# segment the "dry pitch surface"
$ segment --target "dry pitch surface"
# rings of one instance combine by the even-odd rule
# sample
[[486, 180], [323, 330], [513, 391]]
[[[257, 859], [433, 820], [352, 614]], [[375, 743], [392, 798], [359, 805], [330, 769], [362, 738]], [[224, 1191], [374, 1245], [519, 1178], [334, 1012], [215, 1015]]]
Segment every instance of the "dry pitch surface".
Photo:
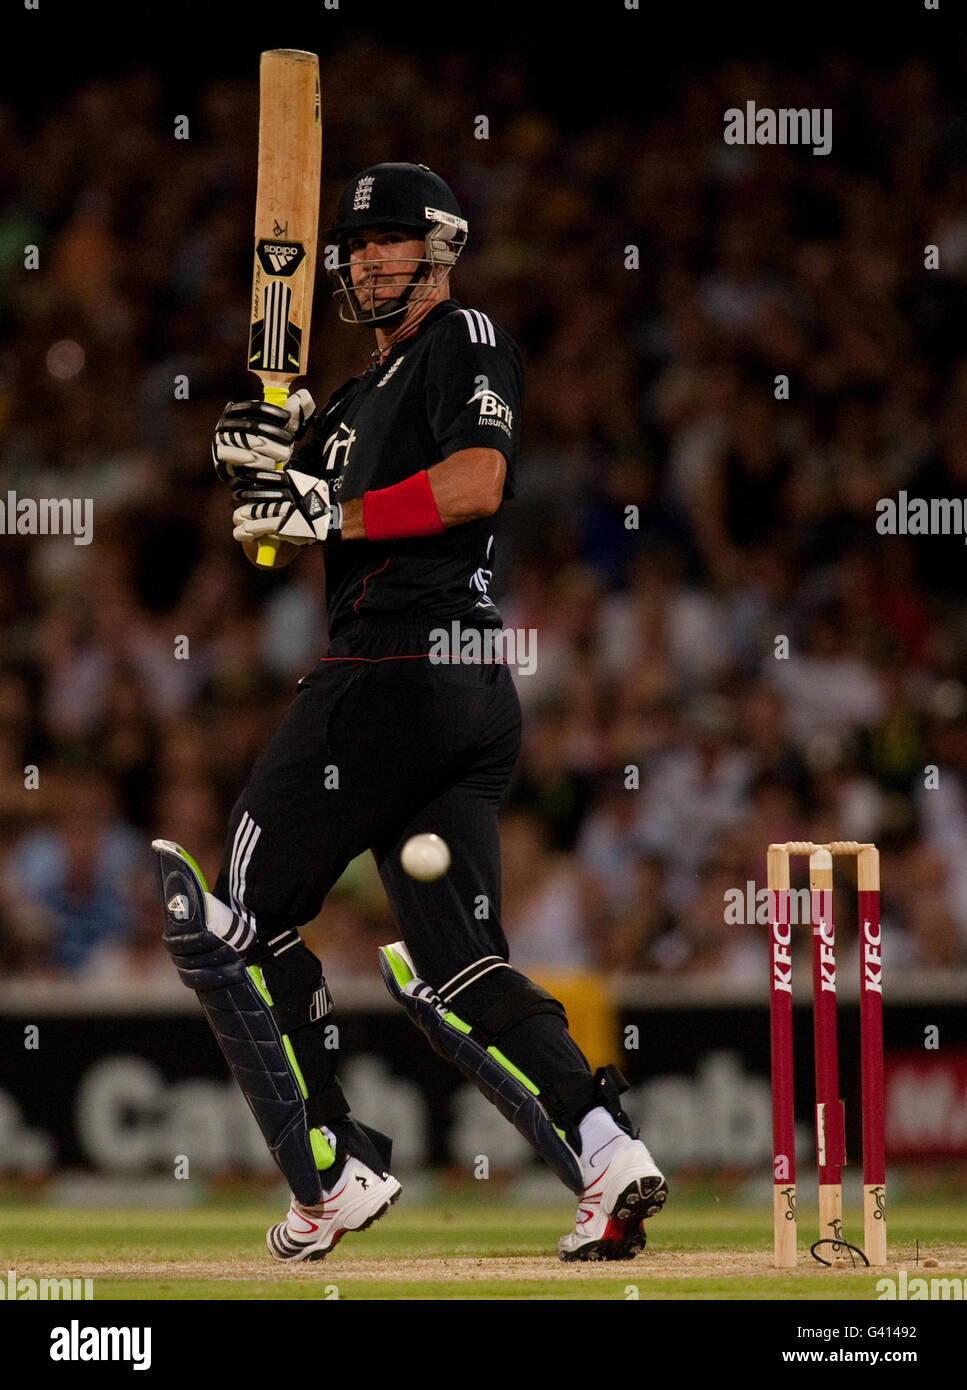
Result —
[[[495, 1200], [441, 1202], [430, 1209], [397, 1207], [368, 1232], [347, 1236], [328, 1259], [311, 1265], [278, 1265], [263, 1251], [264, 1230], [280, 1215], [274, 1206], [209, 1206], [183, 1211], [63, 1209], [37, 1204], [0, 1206], [0, 1263], [20, 1276], [93, 1278], [95, 1298], [136, 1300], [247, 1299], [557, 1299], [876, 1300], [877, 1280], [905, 1268], [910, 1276], [967, 1278], [967, 1207], [963, 1204], [899, 1204], [890, 1214], [890, 1267], [878, 1270], [850, 1267], [823, 1269], [807, 1253], [811, 1214], [802, 1215], [800, 1265], [793, 1273], [772, 1269], [771, 1214], [731, 1205], [728, 1200], [678, 1202], [648, 1224], [650, 1247], [634, 1260], [613, 1264], [562, 1264], [554, 1254], [557, 1236], [568, 1228], [569, 1208], [529, 1211]], [[847, 1232], [858, 1229], [857, 1215], [847, 1214]]]

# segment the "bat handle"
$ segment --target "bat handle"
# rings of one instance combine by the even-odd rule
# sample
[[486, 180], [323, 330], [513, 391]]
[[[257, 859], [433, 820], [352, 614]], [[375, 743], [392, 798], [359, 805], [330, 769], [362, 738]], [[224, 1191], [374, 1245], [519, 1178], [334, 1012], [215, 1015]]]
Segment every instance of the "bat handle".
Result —
[[[279, 544], [277, 540], [264, 540], [259, 542], [256, 559], [256, 563], [260, 567], [269, 568], [274, 567]], [[266, 402], [283, 408], [289, 395], [288, 388], [284, 386], [265, 386], [263, 390], [263, 398]], [[283, 466], [280, 462], [277, 466], [277, 470], [281, 470]]]

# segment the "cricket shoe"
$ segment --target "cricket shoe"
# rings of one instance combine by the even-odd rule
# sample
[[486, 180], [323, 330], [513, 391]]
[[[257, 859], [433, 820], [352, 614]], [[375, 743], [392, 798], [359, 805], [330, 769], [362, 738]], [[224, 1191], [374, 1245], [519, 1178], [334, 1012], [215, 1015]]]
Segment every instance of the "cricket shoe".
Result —
[[666, 1182], [644, 1143], [619, 1131], [584, 1158], [588, 1145], [582, 1147], [582, 1164], [587, 1184], [577, 1211], [575, 1230], [559, 1239], [558, 1251], [561, 1261], [630, 1260], [646, 1246], [643, 1221], [661, 1211], [667, 1197]]
[[304, 1206], [293, 1199], [286, 1220], [269, 1229], [266, 1239], [269, 1250], [278, 1261], [317, 1261], [325, 1258], [346, 1232], [364, 1230], [378, 1220], [401, 1195], [401, 1184], [387, 1172], [380, 1176], [355, 1157], [349, 1157], [333, 1191], [325, 1194], [322, 1205]]

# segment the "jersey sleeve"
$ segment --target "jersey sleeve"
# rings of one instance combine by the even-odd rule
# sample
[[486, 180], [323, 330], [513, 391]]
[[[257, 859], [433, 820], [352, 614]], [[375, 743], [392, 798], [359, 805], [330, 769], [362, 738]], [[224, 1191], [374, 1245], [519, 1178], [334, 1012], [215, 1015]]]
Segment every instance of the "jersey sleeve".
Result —
[[523, 370], [519, 352], [512, 339], [479, 310], [459, 309], [448, 315], [440, 325], [428, 361], [427, 404], [430, 426], [442, 459], [462, 449], [484, 447], [498, 449], [508, 461], [503, 496], [514, 497], [517, 445], [523, 396]]

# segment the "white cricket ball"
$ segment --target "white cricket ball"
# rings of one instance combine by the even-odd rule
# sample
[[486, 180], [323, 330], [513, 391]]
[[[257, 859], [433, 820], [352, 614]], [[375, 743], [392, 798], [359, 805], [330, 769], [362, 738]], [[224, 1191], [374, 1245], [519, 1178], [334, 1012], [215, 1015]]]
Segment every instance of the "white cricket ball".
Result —
[[422, 882], [433, 882], [447, 872], [451, 861], [449, 849], [445, 841], [437, 834], [421, 834], [410, 838], [403, 847], [401, 854], [402, 865], [409, 876]]

